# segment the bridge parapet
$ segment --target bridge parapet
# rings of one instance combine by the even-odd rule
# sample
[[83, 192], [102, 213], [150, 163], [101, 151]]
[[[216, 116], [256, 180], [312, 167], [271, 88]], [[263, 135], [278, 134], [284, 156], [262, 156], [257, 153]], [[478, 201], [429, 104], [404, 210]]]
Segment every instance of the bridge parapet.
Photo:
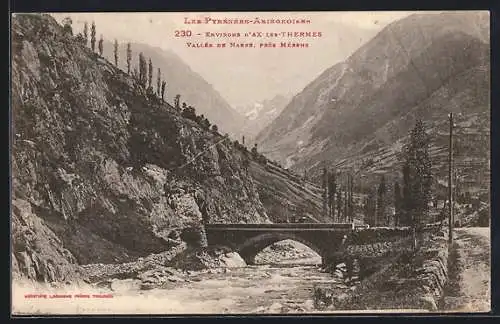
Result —
[[240, 254], [243, 259], [249, 264], [253, 263], [255, 256], [266, 247], [279, 241], [290, 239], [304, 244], [312, 249], [322, 257], [323, 259], [339, 251], [345, 236], [353, 230], [353, 224], [329, 224], [307, 223], [294, 223], [292, 224], [207, 224], [206, 227], [207, 238], [210, 245], [220, 245], [229, 247]]
[[266, 247], [279, 241], [290, 239], [307, 245], [321, 256], [324, 263], [333, 263], [342, 258], [363, 254], [373, 254], [377, 255], [391, 249], [399, 249], [401, 243], [412, 237], [412, 229], [408, 227], [392, 228], [384, 227], [370, 228], [349, 223], [329, 224], [307, 223], [287, 223], [285, 224], [206, 224], [205, 228], [209, 245], [217, 245], [229, 247], [240, 254], [248, 264], [252, 263], [255, 256]]
[[347, 238], [346, 245], [361, 245], [374, 243], [381, 242], [388, 242], [397, 241], [403, 238], [411, 236], [412, 229], [408, 227], [393, 228], [385, 227], [374, 227], [372, 228], [364, 228], [355, 230], [350, 233]]
[[215, 223], [210, 224], [205, 224], [206, 229], [217, 230], [234, 230], [257, 229], [278, 229], [282, 230], [291, 229], [336, 229], [345, 230], [354, 229], [357, 227], [351, 223], [274, 223], [252, 224], [233, 224]]

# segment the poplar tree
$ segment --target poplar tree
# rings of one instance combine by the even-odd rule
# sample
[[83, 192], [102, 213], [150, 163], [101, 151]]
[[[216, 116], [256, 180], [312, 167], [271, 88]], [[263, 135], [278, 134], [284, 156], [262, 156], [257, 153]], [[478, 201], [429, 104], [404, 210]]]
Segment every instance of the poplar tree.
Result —
[[146, 88], [147, 80], [147, 64], [144, 56], [142, 52], [140, 52], [139, 55], [139, 81], [140, 85], [144, 88]]
[[162, 81], [161, 88], [161, 97], [162, 101], [164, 101], [165, 93], [166, 85], [166, 81]]
[[161, 95], [163, 100], [162, 90], [162, 86], [161, 73], [161, 71], [159, 67], [157, 70], [157, 81], [156, 92], [159, 97]]
[[337, 197], [336, 198], [337, 216], [338, 221], [341, 222], [342, 220], [342, 194], [340, 186], [339, 187], [336, 193]]
[[375, 190], [371, 189], [370, 189], [367, 196], [365, 200], [364, 210], [365, 218], [365, 223], [366, 223], [371, 226], [375, 226], [377, 225], [376, 218], [376, 205]]
[[323, 193], [323, 215], [327, 216], [328, 214], [328, 172], [326, 167], [323, 167], [322, 183]]
[[348, 176], [348, 201], [347, 199], [348, 205], [348, 219], [349, 221], [353, 221], [354, 212], [354, 208], [353, 189], [353, 178], [352, 174], [349, 173]]
[[131, 44], [129, 43], [127, 43], [126, 57], [127, 67], [127, 74], [130, 74], [131, 70], [131, 65], [132, 55]]
[[382, 226], [387, 226], [387, 208], [386, 199], [387, 189], [385, 179], [385, 178], [382, 174], [380, 181], [377, 192], [377, 212], [376, 217], [377, 221], [377, 225]]
[[115, 38], [114, 45], [114, 58], [115, 66], [119, 67], [118, 66], [118, 42]]
[[175, 97], [174, 101], [174, 105], [177, 110], [180, 110], [180, 99], [181, 97], [178, 93]]
[[347, 185], [345, 185], [344, 196], [344, 222], [348, 222], [348, 216], [349, 218], [348, 211], [348, 198], [347, 193], [348, 195], [348, 190]]
[[99, 53], [101, 57], [103, 53], [103, 38], [101, 33], [100, 38], [98, 45]]
[[330, 214], [329, 216], [334, 220], [335, 220], [335, 194], [337, 189], [336, 178], [336, 171], [334, 171], [330, 174], [329, 178], [328, 193], [328, 207]]
[[153, 66], [151, 58], [149, 58], [148, 69], [148, 89], [151, 88], [152, 88], [153, 72]]
[[394, 220], [394, 224], [395, 226], [399, 226], [401, 225], [401, 221], [402, 201], [402, 197], [400, 185], [398, 181], [396, 181], [394, 185], [394, 207], [395, 211]]
[[403, 166], [403, 171], [402, 169], [403, 177], [403, 190], [401, 202], [401, 209], [400, 224], [403, 226], [411, 226], [411, 216], [410, 211], [412, 208], [412, 203], [410, 191], [410, 181], [409, 170], [409, 166], [406, 161]]
[[95, 52], [96, 34], [96, 28], [95, 23], [93, 20], [91, 27], [91, 46], [92, 52]]
[[84, 23], [83, 34], [85, 45], [86, 47], [88, 43], [88, 23], [85, 21]]

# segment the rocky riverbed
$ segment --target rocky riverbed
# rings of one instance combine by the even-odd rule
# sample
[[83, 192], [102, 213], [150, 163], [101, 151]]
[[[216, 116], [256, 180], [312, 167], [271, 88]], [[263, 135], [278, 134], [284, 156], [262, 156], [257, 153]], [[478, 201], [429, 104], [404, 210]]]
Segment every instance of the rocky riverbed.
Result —
[[[125, 314], [139, 313], [156, 314], [216, 313], [221, 314], [256, 313], [309, 313], [321, 311], [315, 307], [314, 298], [315, 287], [334, 284], [340, 295], [356, 288], [343, 280], [344, 269], [341, 264], [334, 274], [326, 273], [321, 269], [319, 256], [299, 243], [284, 241], [267, 248], [256, 258], [263, 264], [248, 266], [237, 255], [231, 252], [219, 255], [219, 261], [226, 264], [222, 267], [189, 270], [160, 265], [148, 260], [142, 260], [140, 265], [121, 265], [122, 272], [114, 265], [91, 265], [85, 267], [88, 272], [93, 271], [94, 275], [89, 277], [93, 283], [67, 284], [34, 284], [30, 282], [17, 282], [14, 287], [14, 298], [23, 299], [15, 313], [48, 313], [73, 314], [77, 313], [104, 314], [116, 313]], [[90, 294], [113, 296], [108, 298], [91, 298], [87, 299], [69, 298], [55, 301], [49, 298], [26, 299], [24, 295], [40, 293], [65, 295]], [[149, 259], [161, 259], [160, 255]]]
[[[130, 314], [134, 313], [149, 314], [197, 314], [282, 313], [309, 313], [317, 311], [314, 306], [313, 295], [313, 285], [318, 284], [331, 284], [333, 279], [339, 282], [339, 289], [347, 290], [350, 288], [331, 276], [321, 271], [318, 266], [311, 265], [293, 266], [278, 266], [260, 265], [228, 269], [207, 270], [192, 272], [182, 272], [167, 268], [155, 273], [146, 273], [141, 278], [127, 279], [114, 279], [100, 285], [86, 285], [62, 287], [33, 286], [29, 284], [17, 285], [14, 290], [14, 299], [22, 299], [25, 294], [35, 294], [41, 291], [47, 294], [110, 294], [113, 298], [67, 299], [54, 301], [54, 299], [26, 299], [21, 303], [17, 303], [16, 313], [47, 313], [70, 314], [82, 313], [91, 314]], [[146, 280], [163, 282], [162, 287], [145, 287]]]

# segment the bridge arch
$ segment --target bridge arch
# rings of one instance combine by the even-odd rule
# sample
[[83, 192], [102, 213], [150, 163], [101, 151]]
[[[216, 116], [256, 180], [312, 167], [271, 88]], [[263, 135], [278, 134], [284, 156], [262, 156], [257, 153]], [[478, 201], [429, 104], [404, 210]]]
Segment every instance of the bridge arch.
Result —
[[315, 244], [309, 240], [301, 236], [294, 233], [264, 233], [250, 238], [246, 240], [241, 244], [235, 247], [236, 252], [244, 259], [247, 264], [254, 264], [256, 255], [267, 247], [277, 242], [285, 240], [292, 240], [303, 244], [311, 249], [315, 252], [323, 259], [325, 252]]

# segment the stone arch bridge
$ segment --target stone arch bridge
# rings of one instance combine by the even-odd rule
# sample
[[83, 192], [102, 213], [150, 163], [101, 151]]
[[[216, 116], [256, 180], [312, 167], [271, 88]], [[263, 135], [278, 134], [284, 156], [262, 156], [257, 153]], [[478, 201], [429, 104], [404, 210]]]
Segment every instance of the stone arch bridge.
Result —
[[332, 264], [349, 253], [348, 246], [372, 244], [382, 242], [395, 242], [409, 237], [411, 233], [410, 228], [369, 228], [365, 226], [357, 226], [353, 224], [295, 223], [280, 223], [278, 224], [206, 224], [205, 228], [208, 244], [212, 246], [225, 246], [236, 252], [249, 264], [254, 264], [256, 255], [266, 247], [277, 242], [288, 239], [302, 243], [309, 247], [321, 256], [323, 264]]

